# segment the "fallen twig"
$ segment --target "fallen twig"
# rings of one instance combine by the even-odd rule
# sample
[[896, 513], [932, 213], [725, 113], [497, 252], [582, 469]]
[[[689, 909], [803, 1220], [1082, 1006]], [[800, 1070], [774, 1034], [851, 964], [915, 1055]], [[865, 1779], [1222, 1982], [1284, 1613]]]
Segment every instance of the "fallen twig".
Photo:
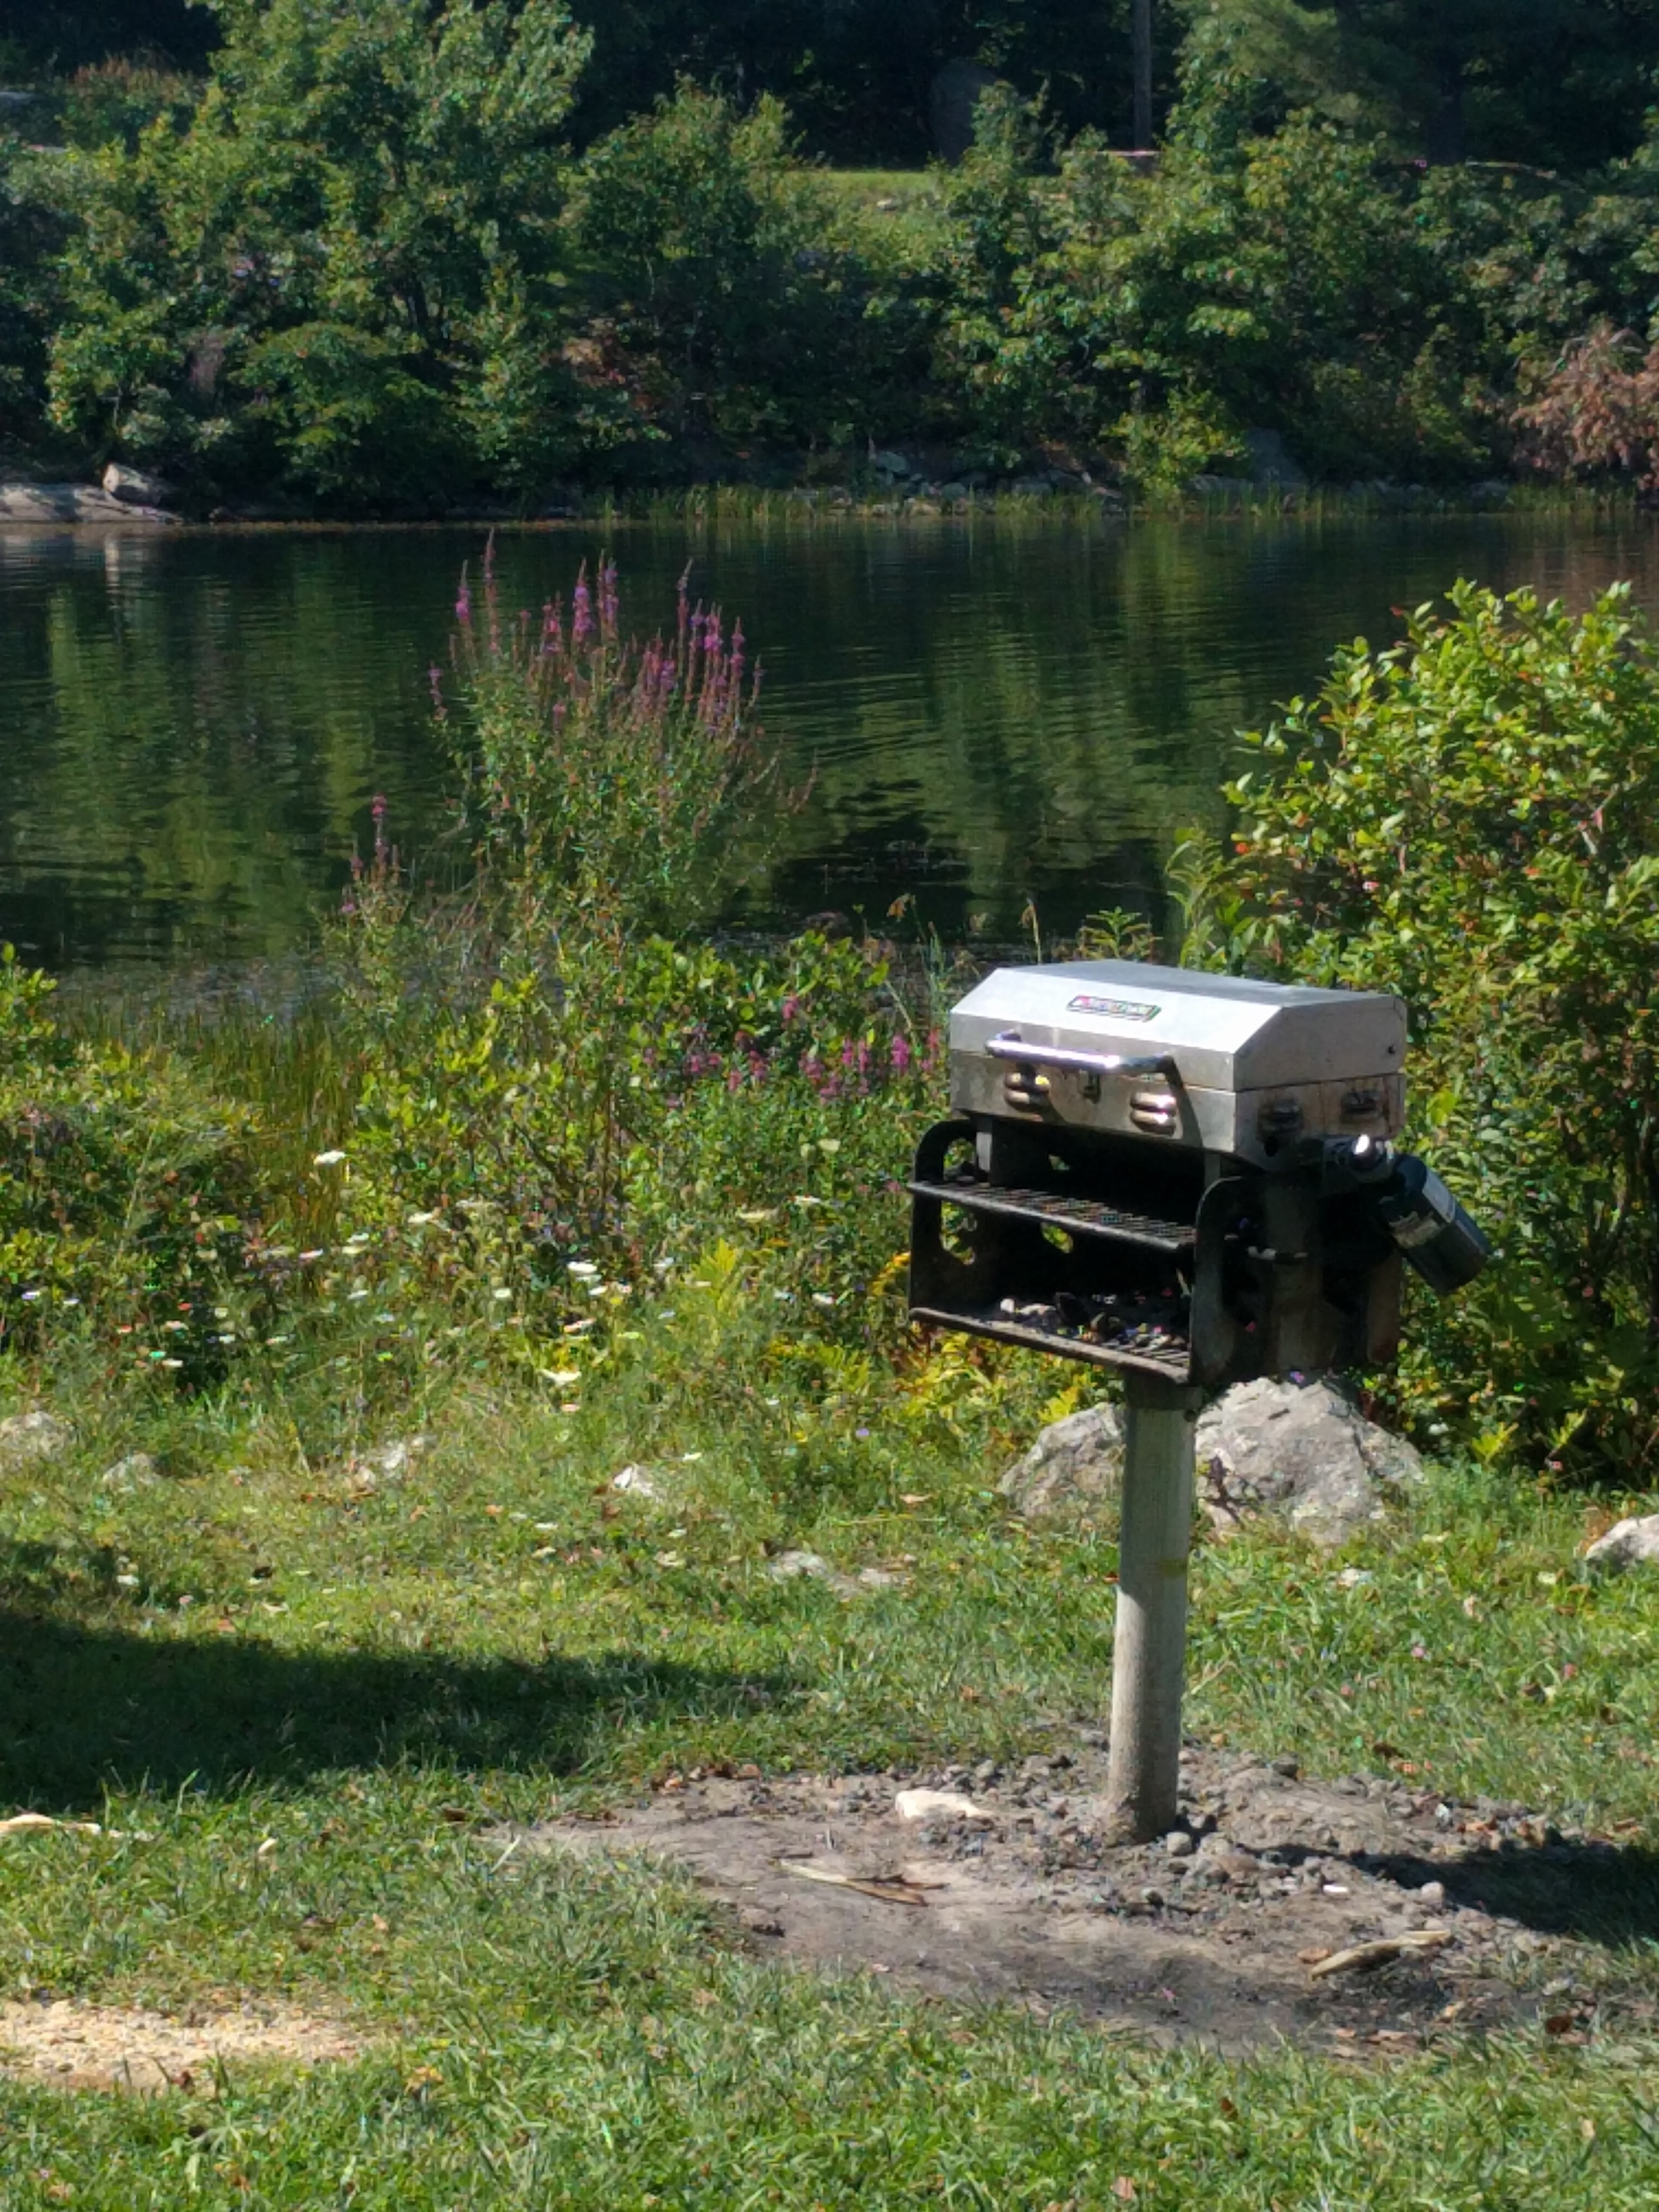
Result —
[[1431, 1951], [1452, 1941], [1452, 1932], [1448, 1929], [1424, 1929], [1367, 1942], [1334, 1953], [1310, 1966], [1310, 1978], [1320, 1978], [1344, 1971], [1369, 1969], [1401, 1955]]
[[54, 1830], [105, 1838], [111, 1840], [152, 1840], [149, 1835], [142, 1832], [128, 1832], [106, 1828], [96, 1822], [87, 1820], [63, 1820], [36, 1812], [27, 1811], [0, 1820], [0, 1838]]
[[926, 1905], [926, 1895], [902, 1881], [892, 1881], [860, 1878], [808, 1863], [779, 1860], [773, 1862], [781, 1872], [824, 1885], [849, 1889], [887, 1901], [915, 1906]]

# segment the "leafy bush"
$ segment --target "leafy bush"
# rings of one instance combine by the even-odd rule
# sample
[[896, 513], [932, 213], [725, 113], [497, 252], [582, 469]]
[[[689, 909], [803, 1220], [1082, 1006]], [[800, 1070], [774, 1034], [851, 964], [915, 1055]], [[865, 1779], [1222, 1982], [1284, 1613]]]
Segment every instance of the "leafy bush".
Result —
[[1402, 644], [1380, 653], [1360, 643], [1338, 654], [1326, 687], [1253, 739], [1261, 760], [1229, 790], [1238, 819], [1230, 848], [1187, 848], [1192, 961], [1308, 981], [1396, 990], [1411, 1009], [1410, 1129], [1497, 1240], [1500, 1257], [1476, 1286], [1444, 1304], [1415, 1296], [1397, 1393], [1419, 1425], [1552, 1467], [1609, 1468], [1644, 1480], [1659, 1456], [1659, 676], [1648, 634], [1616, 588], [1583, 615], [1459, 585], [1449, 618], [1419, 611]]
[[552, 283], [563, 167], [556, 137], [583, 49], [556, 0], [448, 5], [434, 14], [380, 0], [319, 10], [304, 0], [219, 0], [226, 35], [207, 88], [186, 120], [164, 112], [129, 146], [105, 137], [65, 173], [78, 230], [65, 264], [70, 303], [53, 357], [54, 416], [97, 447], [186, 468], [211, 480], [283, 481], [322, 497], [425, 496], [434, 482], [465, 481], [473, 460], [476, 411], [488, 392], [530, 393], [546, 420], [526, 465], [562, 455], [580, 407], [562, 416], [527, 316]]
[[1526, 458], [1546, 473], [1563, 477], [1626, 474], [1648, 491], [1659, 486], [1659, 345], [1644, 348], [1630, 331], [1618, 331], [1604, 321], [1567, 349], [1514, 416]]
[[574, 178], [569, 228], [586, 320], [575, 352], [590, 376], [623, 389], [642, 437], [846, 443], [877, 406], [887, 418], [905, 378], [924, 366], [908, 354], [921, 330], [901, 297], [904, 281], [867, 226], [848, 222], [838, 204], [796, 156], [780, 105], [764, 98], [746, 114], [724, 97], [683, 84], [675, 97], [617, 130], [589, 151]]
[[177, 1056], [76, 1042], [52, 1017], [52, 979], [20, 967], [9, 945], [0, 951], [0, 1339], [11, 1347], [33, 1346], [75, 1316], [109, 1343], [130, 1338], [141, 1356], [196, 1382], [222, 1363], [205, 1352], [218, 1338], [211, 1312], [258, 1228], [256, 1125], [248, 1108], [224, 1101]]

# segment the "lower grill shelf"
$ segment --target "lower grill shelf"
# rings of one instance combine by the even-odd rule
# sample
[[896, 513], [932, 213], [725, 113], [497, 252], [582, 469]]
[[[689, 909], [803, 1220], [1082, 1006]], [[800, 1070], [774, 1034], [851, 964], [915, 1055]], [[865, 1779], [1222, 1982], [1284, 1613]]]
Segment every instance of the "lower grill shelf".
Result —
[[1080, 1329], [1047, 1325], [1033, 1317], [1011, 1317], [996, 1306], [970, 1309], [912, 1305], [909, 1316], [914, 1322], [947, 1328], [1049, 1352], [1060, 1352], [1086, 1363], [1116, 1368], [1130, 1366], [1180, 1383], [1190, 1380], [1191, 1363], [1190, 1346], [1184, 1340], [1171, 1338], [1157, 1346], [1141, 1346], [1101, 1344]]
[[933, 1182], [912, 1182], [908, 1187], [913, 1195], [944, 1201], [971, 1211], [1035, 1221], [1078, 1234], [1098, 1236], [1173, 1254], [1192, 1249], [1196, 1239], [1194, 1225], [1115, 1208], [1100, 1200], [1037, 1188], [993, 1184], [979, 1175], [966, 1175]]

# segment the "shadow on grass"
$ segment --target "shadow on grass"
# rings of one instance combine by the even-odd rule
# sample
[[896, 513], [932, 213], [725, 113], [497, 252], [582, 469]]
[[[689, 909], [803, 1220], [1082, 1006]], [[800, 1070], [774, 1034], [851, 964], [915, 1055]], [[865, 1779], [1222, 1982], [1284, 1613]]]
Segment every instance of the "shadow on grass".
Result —
[[468, 1660], [416, 1651], [283, 1652], [235, 1635], [154, 1638], [103, 1623], [82, 1625], [58, 1615], [0, 1609], [0, 1809], [87, 1810], [109, 1785], [172, 1789], [191, 1778], [213, 1789], [247, 1781], [299, 1783], [315, 1771], [404, 1764], [463, 1772], [520, 1770], [566, 1774], [607, 1765], [621, 1737], [666, 1723], [687, 1726], [739, 1717], [790, 1698], [795, 1686], [777, 1675], [741, 1677], [621, 1651], [577, 1661], [549, 1654], [539, 1662]]
[[1363, 1856], [1364, 1868], [1413, 1889], [1433, 1880], [1443, 1885], [1449, 1905], [1482, 1910], [1541, 1933], [1576, 1936], [1608, 1945], [1659, 1940], [1659, 1852], [1646, 1845], [1620, 1846], [1597, 1838], [1528, 1845], [1507, 1838], [1496, 1850], [1480, 1849], [1449, 1861], [1407, 1853]]

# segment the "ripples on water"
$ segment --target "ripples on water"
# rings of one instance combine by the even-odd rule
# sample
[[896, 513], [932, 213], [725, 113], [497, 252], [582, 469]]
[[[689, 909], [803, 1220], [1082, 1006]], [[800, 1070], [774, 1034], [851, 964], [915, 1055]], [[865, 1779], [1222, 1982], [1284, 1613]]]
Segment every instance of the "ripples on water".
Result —
[[[1639, 603], [1659, 605], [1659, 526], [1547, 518], [1407, 518], [1301, 522], [745, 525], [702, 531], [636, 525], [611, 532], [633, 627], [667, 621], [688, 556], [696, 592], [740, 617], [765, 669], [764, 720], [811, 794], [745, 896], [740, 919], [772, 927], [830, 908], [879, 921], [902, 892], [945, 935], [1014, 936], [1028, 898], [1052, 932], [1108, 903], [1156, 904], [1161, 859], [1181, 823], [1213, 818], [1236, 730], [1260, 723], [1278, 700], [1315, 684], [1336, 641], [1399, 634], [1398, 610], [1437, 595], [1458, 574], [1583, 601], [1616, 576], [1632, 579]], [[337, 892], [380, 790], [405, 851], [428, 848], [445, 818], [425, 672], [446, 655], [458, 571], [482, 552], [482, 532], [76, 532], [15, 529], [0, 534], [0, 932], [54, 966], [240, 961], [286, 952]], [[536, 605], [601, 550], [598, 535], [576, 529], [505, 534], [497, 560], [507, 605]]]

